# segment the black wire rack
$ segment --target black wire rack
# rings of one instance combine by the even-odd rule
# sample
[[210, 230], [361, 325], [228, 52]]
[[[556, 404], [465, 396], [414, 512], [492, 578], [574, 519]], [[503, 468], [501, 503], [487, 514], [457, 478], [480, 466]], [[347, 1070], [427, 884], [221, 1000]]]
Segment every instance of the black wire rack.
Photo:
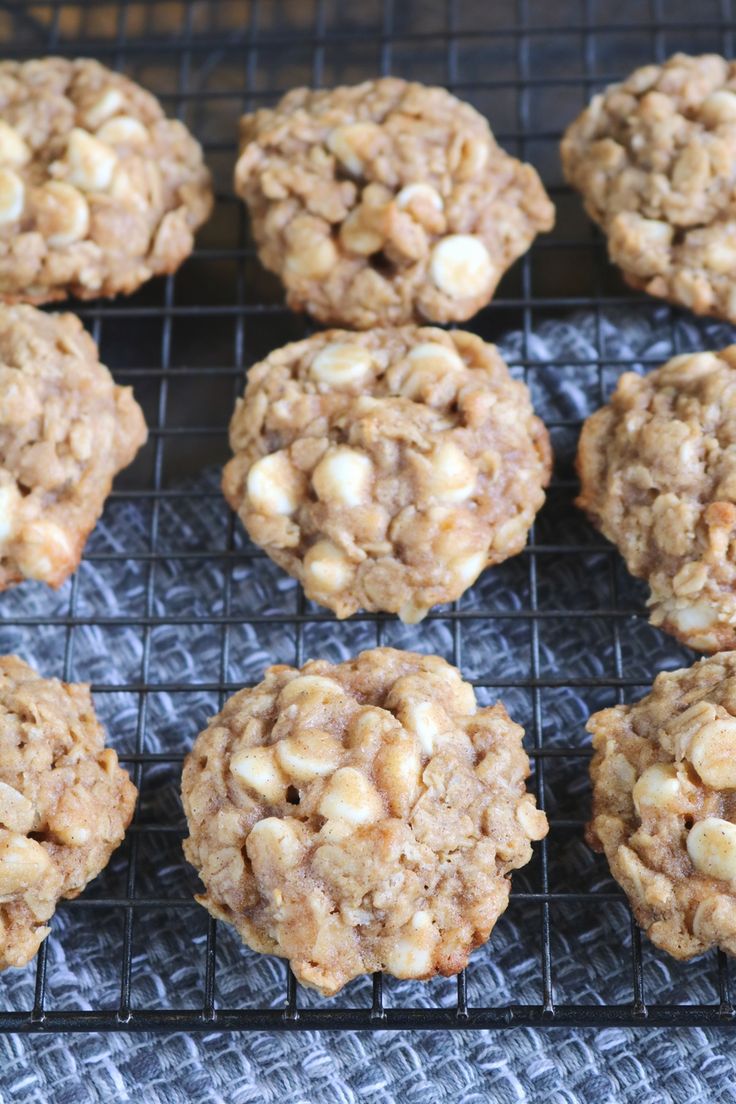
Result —
[[[499, 610], [485, 593], [429, 616], [450, 627], [450, 659], [462, 669], [467, 635], [480, 620], [494, 620], [527, 650], [525, 675], [480, 671], [473, 682], [493, 694], [518, 692], [528, 704], [526, 725], [538, 799], [551, 810], [551, 832], [528, 871], [518, 874], [510, 902], [528, 909], [531, 950], [538, 967], [538, 1000], [494, 1002], [470, 995], [465, 972], [458, 976], [450, 999], [431, 1007], [413, 1007], [386, 999], [381, 975], [365, 1003], [308, 1001], [285, 966], [280, 999], [234, 1008], [218, 996], [218, 930], [188, 894], [167, 895], [149, 866], [167, 846], [181, 867], [182, 810], [174, 801], [150, 820], [148, 797], [164, 777], [177, 781], [183, 751], [154, 750], [156, 695], [180, 696], [187, 728], [186, 701], [198, 693], [214, 708], [245, 682], [232, 673], [232, 636], [245, 621], [257, 633], [281, 625], [292, 650], [273, 659], [301, 664], [312, 652], [315, 631], [326, 641], [336, 629], [334, 618], [298, 597], [293, 611], [243, 610], [235, 601], [237, 565], [259, 557], [231, 518], [195, 547], [176, 548], [167, 529], [167, 510], [186, 498], [219, 509], [218, 485], [191, 490], [193, 476], [227, 456], [226, 425], [247, 365], [284, 341], [304, 335], [310, 324], [285, 309], [278, 284], [258, 267], [241, 205], [231, 190], [238, 116], [298, 84], [331, 85], [391, 73], [445, 85], [486, 113], [501, 144], [537, 165], [558, 208], [557, 224], [505, 278], [493, 303], [469, 326], [491, 341], [514, 329], [523, 335], [518, 366], [530, 380], [538, 365], [530, 349], [535, 327], [580, 308], [592, 311], [598, 325], [594, 363], [559, 362], [560, 369], [592, 373], [597, 402], [606, 394], [606, 378], [646, 359], [608, 357], [602, 331], [604, 311], [614, 307], [667, 311], [628, 291], [607, 264], [604, 244], [561, 179], [557, 149], [561, 130], [595, 91], [639, 65], [681, 49], [733, 54], [734, 28], [729, 0], [447, 0], [85, 0], [0, 3], [0, 36], [6, 56], [91, 55], [141, 81], [198, 134], [216, 178], [218, 208], [179, 274], [150, 284], [130, 299], [75, 305], [120, 381], [133, 384], [152, 428], [148, 447], [111, 496], [108, 512], [135, 502], [147, 529], [132, 548], [100, 549], [92, 540], [85, 561], [114, 580], [132, 562], [145, 576], [138, 608], [122, 615], [84, 602], [84, 567], [47, 607], [24, 606], [23, 596], [0, 607], [2, 638], [15, 646], [46, 632], [61, 635], [64, 678], [86, 677], [77, 660], [82, 632], [90, 624], [113, 634], [131, 626], [141, 635], [137, 670], [119, 683], [92, 675], [96, 703], [132, 701], [132, 737], [120, 752], [141, 792], [138, 812], [117, 862], [118, 876], [58, 910], [113, 918], [114, 999], [86, 1008], [57, 1007], [49, 979], [49, 939], [37, 956], [32, 1003], [18, 1007], [0, 997], [0, 1032], [356, 1028], [506, 1028], [516, 1026], [735, 1025], [736, 1019], [726, 957], [714, 954], [692, 968], [712, 978], [712, 1001], [658, 1001], [656, 975], [620, 894], [599, 862], [588, 880], [559, 879], [555, 853], [560, 840], [583, 833], [589, 748], [581, 723], [573, 738], [547, 739], [547, 696], [571, 688], [593, 708], [641, 694], [656, 670], [627, 669], [625, 634], [645, 622], [641, 594], [623, 581], [617, 554], [592, 534], [570, 506], [575, 487], [570, 463], [579, 421], [563, 418], [549, 423], [559, 458], [548, 502], [516, 567], [522, 604]], [[628, 995], [609, 1001], [603, 987], [582, 1002], [558, 992], [554, 947], [557, 911], [570, 907], [595, 915], [617, 907], [628, 918], [620, 952], [630, 958]], [[201, 612], [167, 606], [166, 581], [181, 572], [188, 578], [214, 560], [224, 568], [222, 602], [204, 621], [219, 639], [216, 677], [158, 682], [152, 657], [160, 636], [172, 642], [202, 622]], [[135, 973], [146, 952], [146, 926], [160, 910], [186, 929], [198, 919], [205, 931], [191, 946], [202, 976], [200, 1005], [186, 1009], [136, 998]], [[604, 676], [542, 663], [545, 624], [564, 620], [572, 638], [594, 620], [609, 634], [611, 665]], [[606, 594], [583, 606], [544, 584], [550, 563], [571, 561], [583, 587], [593, 563]], [[380, 644], [390, 636], [392, 619], [360, 613]], [[676, 314], [670, 311], [673, 351], [678, 348]]]

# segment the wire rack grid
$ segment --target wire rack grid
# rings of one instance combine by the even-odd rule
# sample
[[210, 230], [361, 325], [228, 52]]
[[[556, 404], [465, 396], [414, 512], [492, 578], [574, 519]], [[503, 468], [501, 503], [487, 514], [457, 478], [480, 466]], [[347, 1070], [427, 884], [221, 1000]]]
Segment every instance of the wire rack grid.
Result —
[[[695, 968], [711, 982], [711, 998], [667, 999], [675, 990], [659, 985], [661, 960], [643, 942], [602, 862], [587, 856], [581, 877], [565, 869], [569, 848], [582, 847], [589, 749], [581, 713], [570, 728], [570, 700], [590, 710], [643, 692], [656, 667], [628, 661], [635, 634], [645, 655], [649, 639], [640, 591], [623, 576], [616, 553], [596, 537], [570, 507], [575, 487], [571, 463], [580, 417], [547, 417], [558, 461], [548, 500], [522, 556], [488, 574], [503, 579], [515, 599], [499, 604], [493, 583], [481, 584], [451, 608], [437, 610], [408, 637], [392, 618], [361, 613], [350, 622], [365, 646], [386, 642], [439, 650], [468, 674], [487, 701], [502, 693], [526, 727], [538, 801], [550, 811], [551, 834], [515, 882], [509, 913], [521, 910], [533, 980], [516, 995], [512, 984], [473, 984], [472, 965], [428, 1003], [383, 978], [326, 1003], [299, 989], [289, 970], [275, 964], [275, 986], [260, 1000], [236, 1003], [220, 992], [223, 953], [237, 957], [246, 972], [253, 960], [194, 903], [180, 845], [185, 826], [175, 794], [183, 753], [207, 715], [248, 679], [247, 644], [257, 641], [254, 677], [267, 661], [296, 663], [330, 648], [342, 630], [330, 615], [309, 603], [246, 540], [221, 502], [216, 470], [227, 454], [226, 424], [246, 366], [277, 345], [308, 332], [308, 322], [285, 310], [278, 285], [257, 264], [243, 213], [230, 188], [238, 116], [298, 84], [329, 85], [391, 72], [448, 86], [488, 115], [500, 143], [538, 166], [558, 209], [557, 226], [505, 278], [494, 301], [469, 327], [492, 341], [513, 330], [520, 337], [514, 365], [533, 389], [541, 371], [585, 387], [591, 409], [604, 399], [620, 370], [654, 364], [684, 347], [677, 314], [630, 293], [606, 264], [604, 245], [561, 180], [556, 148], [562, 128], [596, 90], [638, 64], [681, 49], [733, 52], [733, 27], [728, 0], [641, 3], [637, 0], [428, 0], [349, 0], [147, 0], [49, 0], [39, 3], [0, 3], [0, 37], [14, 57], [92, 55], [144, 83], [198, 134], [217, 179], [217, 211], [180, 274], [151, 284], [129, 299], [76, 306], [119, 381], [133, 384], [151, 426], [150, 444], [110, 497], [105, 519], [122, 518], [123, 541], [91, 540], [82, 570], [56, 595], [23, 587], [0, 606], [0, 644], [27, 657], [52, 640], [64, 679], [91, 678], [99, 710], [142, 795], [125, 846], [81, 899], [59, 905], [59, 922], [19, 989], [0, 989], [0, 1032], [347, 1028], [466, 1028], [557, 1025], [732, 1025], [736, 1023], [726, 958], [718, 954]], [[581, 963], [586, 957], [586, 926], [615, 913], [617, 965], [625, 958], [625, 988], [609, 994], [603, 976], [579, 989], [557, 969], [556, 950], [574, 944]], [[153, 953], [153, 927], [165, 923], [190, 936], [196, 996], [185, 1003], [137, 982]], [[669, 349], [611, 357], [606, 340], [607, 311], [623, 308], [668, 321]], [[584, 360], [537, 358], [534, 333], [548, 321], [586, 311], [595, 352]], [[81, 1002], [74, 993], [85, 962], [55, 951], [72, 931], [105, 932], [104, 961], [110, 977]], [[215, 641], [206, 671], [186, 663], [189, 642], [204, 631]], [[474, 634], [490, 623], [499, 650], [480, 663], [469, 659]], [[194, 590], [216, 563], [219, 597], [203, 611]], [[241, 572], [252, 569], [267, 581], [266, 594], [241, 594]], [[175, 527], [182, 507], [202, 516], [185, 541]], [[569, 652], [556, 657], [546, 637], [551, 624], [571, 641]], [[132, 636], [136, 643], [130, 665], [116, 663]], [[179, 677], [159, 660], [182, 655]], [[671, 666], [691, 659], [673, 643]], [[585, 665], [588, 652], [602, 659], [593, 670]], [[478, 956], [494, 956], [497, 936]]]

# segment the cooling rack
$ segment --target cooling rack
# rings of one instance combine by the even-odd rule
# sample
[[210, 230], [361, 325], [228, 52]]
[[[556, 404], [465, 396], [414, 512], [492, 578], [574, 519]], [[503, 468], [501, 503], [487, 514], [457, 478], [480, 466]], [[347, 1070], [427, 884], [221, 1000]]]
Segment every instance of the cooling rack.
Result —
[[[733, 24], [728, 0], [553, 0], [260, 0], [49, 0], [39, 3], [0, 2], [0, 36], [6, 56], [91, 55], [141, 81], [197, 133], [216, 178], [218, 205], [190, 260], [176, 276], [152, 282], [131, 298], [76, 306], [120, 382], [133, 384], [152, 428], [148, 447], [118, 483], [79, 574], [55, 596], [31, 585], [4, 596], [0, 608], [0, 646], [46, 662], [45, 673], [91, 680], [99, 712], [142, 794], [134, 825], [111, 865], [77, 902], [61, 903], [51, 937], [17, 983], [0, 978], [0, 1032], [358, 1028], [506, 1028], [516, 1026], [732, 1025], [736, 1022], [725, 956], [712, 955], [678, 973], [642, 941], [616, 885], [580, 841], [587, 808], [585, 713], [643, 693], [660, 665], [690, 662], [693, 657], [646, 626], [641, 589], [627, 579], [614, 553], [571, 508], [575, 487], [571, 463], [580, 417], [545, 413], [558, 457], [549, 499], [522, 555], [490, 573], [460, 602], [432, 613], [420, 630], [404, 630], [391, 618], [362, 614], [343, 625], [309, 602], [244, 537], [219, 498], [217, 468], [227, 456], [226, 425], [245, 367], [277, 345], [310, 332], [308, 322], [284, 309], [278, 284], [259, 268], [231, 180], [238, 116], [298, 84], [329, 85], [389, 73], [446, 85], [487, 114], [502, 145], [537, 165], [558, 208], [557, 224], [505, 278], [493, 303], [469, 325], [490, 341], [515, 333], [513, 365], [535, 390], [539, 377], [584, 394], [590, 410], [604, 398], [621, 370], [655, 364], [697, 340], [676, 313], [629, 292], [606, 263], [604, 244], [561, 179], [557, 151], [560, 131], [596, 90], [634, 67], [678, 50], [733, 52]], [[282, 963], [260, 964], [192, 901], [196, 881], [181, 857], [182, 815], [176, 794], [181, 760], [196, 731], [230, 692], [258, 678], [267, 661], [296, 662], [334, 650], [349, 631], [365, 646], [382, 642], [440, 651], [464, 670], [488, 701], [501, 694], [525, 726], [538, 800], [550, 813], [551, 831], [528, 868], [516, 876], [509, 910], [490, 943], [459, 978], [421, 988], [376, 977], [328, 1002], [303, 991]], [[587, 330], [588, 354], [540, 357], [537, 337], [556, 318]], [[657, 342], [622, 357], [608, 340], [622, 309], [656, 327]], [[223, 959], [256, 982], [246, 998], [224, 981]], [[608, 924], [603, 959], [588, 938], [591, 925]], [[177, 958], [168, 959], [162, 929], [179, 939]], [[492, 651], [478, 656], [475, 639], [485, 633]], [[206, 637], [207, 663], [190, 659]], [[595, 957], [598, 974], [577, 983]], [[625, 978], [612, 990], [606, 972]]]

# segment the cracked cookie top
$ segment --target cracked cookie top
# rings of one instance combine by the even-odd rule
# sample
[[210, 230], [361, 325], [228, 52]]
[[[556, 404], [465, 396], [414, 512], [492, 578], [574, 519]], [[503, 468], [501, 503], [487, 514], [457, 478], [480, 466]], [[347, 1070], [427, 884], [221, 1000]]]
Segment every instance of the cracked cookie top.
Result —
[[549, 439], [541, 421], [534, 415], [526, 385], [513, 380], [495, 347], [466, 332], [412, 327], [365, 332], [327, 331], [277, 350], [250, 370], [244, 398], [238, 402], [229, 431], [234, 457], [225, 468], [222, 489], [254, 541], [303, 585], [307, 596], [346, 617], [360, 608], [395, 612], [406, 622], [418, 622], [434, 604], [455, 600], [472, 584], [483, 569], [520, 551], [543, 497], [551, 466]]
[[622, 374], [609, 404], [588, 418], [583, 426], [577, 460], [582, 487], [577, 503], [606, 537], [617, 544], [631, 573], [649, 582], [651, 620], [694, 648], [707, 652], [736, 647], [736, 345], [722, 351], [680, 355], [644, 377], [631, 373]]
[[313, 660], [300, 669], [273, 666], [259, 686], [236, 693], [198, 738], [184, 766], [182, 792], [190, 835], [183, 846], [207, 888], [198, 900], [215, 916], [232, 924], [250, 948], [286, 957], [299, 981], [330, 996], [357, 975], [383, 969], [402, 979], [454, 974], [466, 965], [471, 951], [486, 940], [508, 901], [511, 871], [530, 861], [530, 842], [546, 835], [548, 822], [524, 787], [530, 764], [522, 747], [523, 729], [511, 721], [502, 705], [477, 709], [473, 689], [441, 658], [379, 647], [338, 665]]
[[115, 751], [105, 747], [105, 734], [96, 717], [88, 686], [43, 678], [16, 656], [0, 657], [0, 969], [23, 966], [33, 957], [50, 930], [47, 924], [60, 897], [75, 898], [106, 864], [121, 841], [132, 816], [137, 792], [125, 771], [119, 767]]
[[485, 119], [475, 109], [444, 90], [390, 77], [354, 86], [315, 91], [301, 87], [286, 94], [276, 107], [242, 117], [241, 150], [235, 177], [236, 189], [248, 205], [261, 262], [282, 278], [291, 308], [305, 309], [321, 321], [357, 329], [427, 320], [442, 322], [467, 320], [491, 299], [499, 279], [512, 262], [528, 249], [538, 231], [551, 229], [555, 212], [534, 169], [508, 155], [496, 143]]
[[736, 321], [736, 192], [732, 167], [736, 158], [736, 64], [716, 55], [689, 56], [679, 53], [661, 65], [649, 65], [635, 71], [629, 78], [597, 95], [566, 131], [560, 151], [567, 180], [582, 194], [587, 212], [607, 233], [609, 254], [631, 285], [701, 313]]
[[591, 767], [593, 786], [593, 813], [588, 832], [592, 846], [605, 852], [613, 875], [628, 895], [637, 920], [655, 944], [683, 960], [715, 947], [736, 955], [736, 652], [724, 652], [685, 669], [658, 675], [650, 694], [634, 705], [620, 705], [594, 714], [589, 721], [595, 752]]
[[41, 303], [73, 295], [83, 298], [129, 293], [154, 275], [173, 272], [192, 250], [194, 230], [208, 217], [212, 202], [210, 176], [203, 163], [201, 148], [181, 122], [166, 118], [156, 98], [133, 82], [93, 60], [50, 57], [34, 61], [0, 61], [0, 300]]

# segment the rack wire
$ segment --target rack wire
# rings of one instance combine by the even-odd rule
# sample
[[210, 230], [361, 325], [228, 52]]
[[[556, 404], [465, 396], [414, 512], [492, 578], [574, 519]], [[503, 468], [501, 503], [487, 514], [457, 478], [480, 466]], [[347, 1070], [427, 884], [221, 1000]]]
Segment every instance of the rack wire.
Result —
[[[116, 744], [115, 711], [130, 702], [131, 738], [120, 751], [142, 795], [126, 844], [107, 872], [79, 900], [59, 905], [72, 918], [91, 913], [114, 934], [107, 955], [116, 971], [112, 999], [58, 1005], [47, 940], [33, 965], [32, 1002], [14, 1002], [0, 985], [0, 1032], [358, 1028], [506, 1028], [516, 1026], [735, 1025], [736, 1019], [726, 958], [716, 955], [695, 967], [712, 978], [712, 1000], [658, 1000], [657, 972], [633, 922], [618, 951], [629, 959], [630, 992], [613, 1001], [602, 986], [580, 1001], [561, 994], [555, 952], [560, 910], [575, 908], [585, 956], [585, 918], [627, 906], [599, 862], [579, 881], [565, 876], [556, 852], [582, 831], [589, 746], [581, 724], [568, 740], [547, 723], [554, 693], [582, 694], [591, 709], [641, 693], [656, 671], [628, 666], [625, 635], [645, 623], [641, 594], [624, 579], [615, 551], [588, 531], [570, 506], [575, 487], [570, 465], [579, 420], [561, 417], [549, 422], [559, 460], [548, 503], [508, 578], [518, 580], [519, 603], [497, 608], [492, 587], [428, 616], [424, 631], [446, 630], [448, 657], [463, 670], [469, 632], [490, 619], [529, 660], [523, 673], [493, 665], [474, 673], [479, 692], [516, 694], [525, 718], [539, 804], [550, 808], [551, 832], [528, 871], [517, 874], [510, 907], [524, 907], [538, 982], [536, 999], [496, 1000], [469, 987], [465, 971], [432, 1007], [391, 1000], [377, 975], [367, 1000], [311, 1001], [284, 968], [280, 996], [234, 1007], [218, 995], [218, 929], [186, 892], [170, 894], [155, 870], [156, 855], [169, 846], [173, 867], [185, 868], [178, 844], [184, 830], [180, 806], [152, 801], [157, 785], [176, 785], [184, 747], [166, 747], [156, 736], [158, 696], [182, 701], [181, 714], [190, 728], [189, 701], [214, 707], [246, 681], [236, 668], [244, 624], [255, 637], [280, 631], [271, 659], [302, 664], [317, 639], [327, 645], [338, 629], [333, 617], [297, 596], [293, 608], [244, 607], [238, 600], [237, 569], [256, 560], [265, 573], [269, 565], [223, 509], [216, 483], [191, 482], [198, 471], [225, 459], [227, 419], [247, 365], [277, 345], [308, 332], [309, 323], [285, 310], [277, 284], [259, 269], [241, 206], [230, 191], [237, 119], [241, 111], [272, 102], [293, 84], [329, 85], [392, 72], [446, 85], [488, 114], [500, 143], [538, 165], [558, 209], [558, 223], [505, 278], [493, 302], [470, 326], [491, 341], [514, 329], [523, 335], [517, 366], [531, 385], [539, 368], [532, 337], [541, 322], [582, 308], [594, 313], [597, 355], [579, 364], [567, 358], [543, 364], [593, 380], [592, 404], [604, 400], [611, 378], [627, 367], [659, 363], [663, 356], [608, 356], [603, 331], [608, 308], [667, 311], [628, 291], [606, 264], [604, 244], [561, 179], [556, 150], [562, 128], [596, 90], [640, 64], [682, 48], [733, 53], [733, 24], [729, 0], [640, 2], [636, 0], [405, 0], [280, 0], [48, 0], [40, 3], [0, 2], [0, 37], [14, 57], [92, 55], [142, 81], [198, 134], [217, 178], [218, 210], [180, 274], [150, 284], [132, 298], [76, 306], [120, 381], [133, 384], [151, 425], [150, 446], [114, 490], [107, 511], [137, 507], [146, 529], [122, 549], [91, 543], [84, 562], [113, 581], [132, 565], [144, 581], [129, 612], [89, 605], [83, 568], [56, 598], [0, 603], [1, 641], [18, 649], [44, 633], [62, 634], [61, 676], [78, 679], [86, 627], [110, 634], [131, 629], [139, 633], [135, 672], [114, 681], [104, 677], [105, 656], [92, 665], [93, 691]], [[148, 955], [147, 927], [160, 911], [182, 928], [205, 926], [191, 943], [202, 983], [196, 1008], [140, 998], [136, 978]], [[606, 673], [546, 662], [545, 627], [563, 620], [587, 648], [586, 626], [594, 623], [606, 638]], [[203, 627], [219, 639], [210, 677], [159, 678], [158, 650]], [[215, 561], [223, 573], [221, 601], [210, 613], [170, 605], [166, 582], [180, 574], [190, 580]], [[180, 548], [171, 532], [169, 512], [194, 501], [219, 523], [196, 543]], [[595, 600], [580, 605], [545, 582], [557, 562], [584, 578], [596, 561]], [[395, 638], [394, 620], [361, 613], [352, 619], [379, 643]], [[677, 314], [671, 311], [671, 351], [678, 350]]]

